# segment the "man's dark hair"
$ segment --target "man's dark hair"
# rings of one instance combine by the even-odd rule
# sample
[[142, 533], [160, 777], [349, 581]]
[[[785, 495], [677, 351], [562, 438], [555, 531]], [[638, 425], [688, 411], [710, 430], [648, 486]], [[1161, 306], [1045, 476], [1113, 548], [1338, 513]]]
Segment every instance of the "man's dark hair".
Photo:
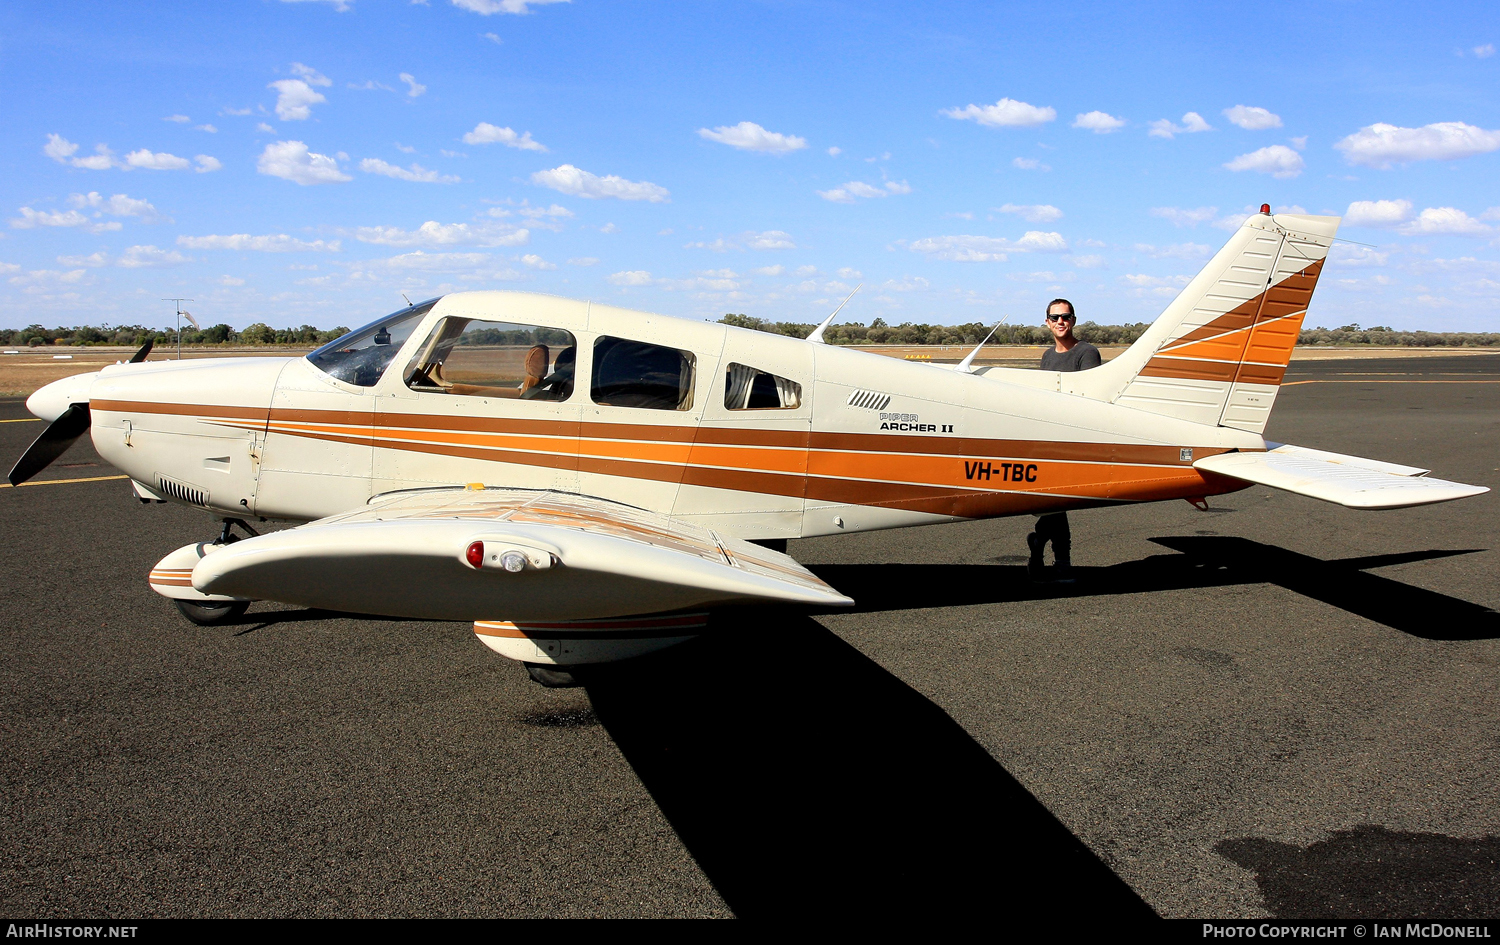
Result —
[[1073, 305], [1069, 300], [1062, 298], [1057, 298], [1048, 303], [1043, 313], [1050, 313], [1050, 309], [1057, 304], [1065, 304], [1068, 308], [1068, 314], [1076, 317], [1076, 312]]

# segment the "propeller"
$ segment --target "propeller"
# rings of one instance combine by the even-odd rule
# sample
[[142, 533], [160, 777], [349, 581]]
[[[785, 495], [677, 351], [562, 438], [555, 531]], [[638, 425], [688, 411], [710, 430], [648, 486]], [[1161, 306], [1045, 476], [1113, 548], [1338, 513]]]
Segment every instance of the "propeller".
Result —
[[[13, 487], [27, 481], [43, 470], [58, 458], [81, 436], [91, 428], [91, 413], [89, 403], [71, 403], [67, 409], [53, 420], [43, 432], [31, 445], [10, 471], [8, 479]], [[143, 363], [153, 348], [154, 341], [150, 338], [132, 356], [127, 363]]]
[[65, 452], [81, 435], [89, 430], [91, 423], [90, 406], [86, 403], [74, 403], [51, 423], [26, 451], [10, 472], [8, 478], [12, 486], [17, 486], [39, 473]]

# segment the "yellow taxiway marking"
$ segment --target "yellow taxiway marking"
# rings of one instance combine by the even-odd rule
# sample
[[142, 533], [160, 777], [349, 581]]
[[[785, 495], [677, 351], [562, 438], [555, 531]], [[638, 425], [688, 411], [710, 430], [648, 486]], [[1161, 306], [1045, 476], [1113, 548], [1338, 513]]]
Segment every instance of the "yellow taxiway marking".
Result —
[[1385, 383], [1394, 384], [1500, 384], [1500, 380], [1355, 380], [1333, 379], [1315, 379], [1286, 382], [1280, 385], [1284, 387], [1318, 383], [1375, 384]]
[[0, 423], [25, 422], [40, 422], [40, 418], [21, 418], [19, 419], [10, 419], [0, 420]]
[[[37, 486], [44, 485], [92, 482], [127, 479], [131, 477], [123, 475], [119, 475], [53, 480], [31, 481], [20, 483], [21, 487]], [[12, 488], [11, 483], [0, 483], [0, 488]]]

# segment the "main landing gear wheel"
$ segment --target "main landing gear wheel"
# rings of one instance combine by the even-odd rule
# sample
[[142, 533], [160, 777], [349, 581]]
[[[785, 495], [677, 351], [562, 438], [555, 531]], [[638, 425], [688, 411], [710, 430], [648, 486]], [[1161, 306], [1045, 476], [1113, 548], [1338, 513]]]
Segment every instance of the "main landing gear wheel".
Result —
[[203, 602], [175, 599], [173, 602], [182, 615], [195, 624], [206, 626], [219, 625], [240, 617], [247, 611], [250, 601], [216, 602]]
[[582, 685], [572, 673], [558, 667], [543, 664], [525, 663], [528, 674], [533, 681], [547, 688], [570, 688], [577, 687]]

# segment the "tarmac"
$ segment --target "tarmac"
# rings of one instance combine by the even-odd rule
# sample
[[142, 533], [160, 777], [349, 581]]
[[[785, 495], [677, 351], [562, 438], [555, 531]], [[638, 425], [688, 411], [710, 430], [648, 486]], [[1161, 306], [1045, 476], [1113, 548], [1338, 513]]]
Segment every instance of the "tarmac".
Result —
[[[1023, 566], [1028, 517], [791, 542], [790, 553], [859, 603], [851, 613], [743, 612], [712, 635], [589, 678], [584, 689], [545, 690], [475, 640], [468, 624], [344, 616], [260, 603], [232, 627], [197, 628], [146, 587], [146, 572], [166, 552], [217, 532], [204, 512], [138, 502], [84, 438], [31, 485], [0, 491], [0, 787], [0, 915], [38, 917], [636, 916], [864, 919], [1215, 917], [1474, 919], [1500, 914], [1500, 583], [1496, 579], [1500, 493], [1408, 511], [1357, 512], [1256, 486], [1212, 501], [1207, 513], [1180, 502], [1072, 513], [1077, 584], [1028, 584]], [[1439, 477], [1500, 488], [1500, 355], [1293, 363], [1267, 433], [1270, 439], [1425, 467]], [[0, 452], [14, 460], [43, 427], [14, 400], [0, 404]]]

